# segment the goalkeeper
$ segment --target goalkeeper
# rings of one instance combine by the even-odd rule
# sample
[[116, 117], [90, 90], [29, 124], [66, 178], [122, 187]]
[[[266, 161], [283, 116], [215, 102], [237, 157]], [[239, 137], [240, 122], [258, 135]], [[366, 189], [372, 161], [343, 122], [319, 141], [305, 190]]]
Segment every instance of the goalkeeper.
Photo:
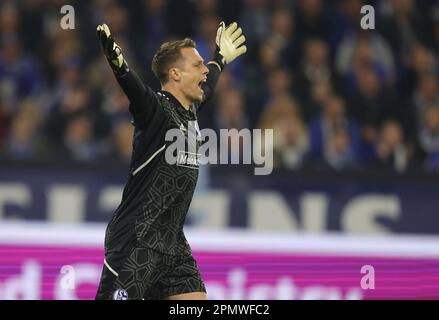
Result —
[[155, 92], [143, 83], [125, 60], [121, 49], [114, 40], [107, 25], [103, 24], [97, 27], [97, 35], [101, 46], [118, 82], [130, 101], [130, 110], [135, 128], [133, 139], [133, 150], [128, 179], [124, 189], [121, 201], [106, 229], [105, 242], [105, 259], [96, 299], [207, 299], [206, 289], [188, 243], [183, 232], [183, 225], [192, 199], [198, 176], [198, 161], [191, 161], [190, 165], [166, 161], [166, 148], [169, 144], [165, 139], [166, 132], [171, 129], [179, 129], [185, 136], [185, 143], [200, 146], [199, 138], [187, 132], [198, 132], [197, 114], [213, 93], [221, 71], [236, 58], [246, 52], [245, 38], [237, 24], [233, 23], [228, 26], [221, 22], [217, 31], [216, 42], [217, 48], [213, 59], [206, 64], [197, 51], [195, 41], [187, 39], [163, 43], [152, 59], [152, 69], [161, 84], [161, 91]]

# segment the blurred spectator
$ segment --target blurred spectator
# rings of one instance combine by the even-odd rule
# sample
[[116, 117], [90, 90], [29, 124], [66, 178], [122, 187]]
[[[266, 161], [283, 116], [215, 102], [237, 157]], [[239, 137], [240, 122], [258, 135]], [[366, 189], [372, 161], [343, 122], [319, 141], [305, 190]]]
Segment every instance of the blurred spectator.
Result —
[[94, 10], [90, 10], [92, 14], [92, 18], [91, 20], [94, 24], [98, 24], [105, 19], [106, 14], [112, 4], [113, 5], [115, 2], [115, 0], [92, 0], [92, 3], [90, 7], [89, 5], [89, 8]]
[[329, 39], [330, 28], [329, 30], [328, 26], [330, 25], [330, 21], [326, 14], [325, 8], [323, 0], [298, 0], [297, 3], [297, 8], [295, 17], [296, 25], [296, 32], [300, 48], [303, 47], [304, 43], [307, 39], [318, 38], [325, 39]]
[[47, 122], [49, 131], [49, 135], [51, 138], [56, 139], [60, 137], [63, 130], [68, 117], [78, 113], [85, 112], [89, 107], [89, 92], [84, 86], [76, 85], [69, 88], [64, 99], [60, 103], [51, 113]]
[[[335, 53], [340, 44], [344, 37], [353, 33], [357, 32], [359, 28], [359, 21], [361, 21], [361, 8], [363, 4], [363, 0], [341, 0], [336, 3], [332, 3], [332, 10], [330, 13], [331, 25], [331, 34], [330, 38], [331, 48], [331, 52]], [[326, 1], [324, 2], [327, 4], [330, 2]]]
[[435, 19], [434, 34], [435, 48], [437, 53], [439, 50], [439, 5], [437, 5], [437, 7], [435, 11]]
[[[239, 131], [242, 129], [248, 128], [248, 121], [245, 112], [245, 104], [243, 95], [237, 89], [229, 89], [224, 91], [218, 102], [214, 128], [215, 128], [219, 134], [223, 129], [235, 129]], [[232, 137], [226, 141], [221, 140], [220, 143], [225, 143], [219, 147], [223, 149], [230, 148], [230, 153], [224, 153], [220, 152], [219, 156], [222, 163], [228, 163], [226, 161], [232, 157], [238, 155], [242, 158], [243, 147], [243, 143], [242, 139], [239, 139], [237, 131], [229, 131]]]
[[129, 111], [129, 101], [127, 97], [124, 92], [120, 89], [116, 83], [112, 82], [108, 82], [104, 89], [102, 104], [102, 108], [109, 120], [112, 128], [117, 127], [121, 121], [125, 121], [129, 122], [132, 117]]
[[196, 3], [196, 7], [197, 13], [199, 18], [205, 15], [213, 15], [217, 14], [219, 9], [218, 0], [198, 0]]
[[55, 69], [54, 74], [57, 80], [52, 87], [47, 87], [45, 92], [42, 96], [44, 103], [41, 111], [46, 115], [48, 114], [59, 104], [67, 97], [69, 90], [80, 82], [82, 78], [81, 75], [81, 67], [78, 60], [73, 59], [66, 59]]
[[280, 69], [282, 67], [282, 63], [279, 51], [267, 41], [262, 43], [258, 51], [258, 59], [260, 63], [249, 65], [246, 69], [245, 75], [246, 79], [244, 88], [246, 90], [249, 103], [253, 107], [248, 110], [252, 125], [255, 124], [267, 99], [268, 91], [267, 84], [269, 75], [276, 70]]
[[315, 118], [310, 124], [310, 128], [311, 150], [312, 154], [315, 159], [321, 159], [325, 157], [329, 163], [336, 162], [340, 161], [340, 166], [343, 167], [349, 163], [359, 157], [361, 146], [358, 126], [356, 121], [350, 118], [346, 113], [346, 108], [345, 103], [340, 97], [332, 96], [324, 101], [323, 109], [320, 115]]
[[270, 28], [270, 21], [271, 17], [267, 7], [267, 0], [245, 0], [245, 5], [240, 21], [250, 47], [252, 49], [258, 44], [268, 37]]
[[167, 0], [143, 0], [143, 9], [144, 17], [142, 17], [141, 33], [139, 35], [144, 41], [142, 42], [143, 48], [143, 56], [140, 58], [146, 61], [151, 61], [154, 54], [158, 47], [169, 38], [170, 34], [168, 26], [170, 22], [167, 15]]
[[393, 50], [398, 61], [402, 61], [403, 63], [408, 60], [408, 55], [412, 47], [416, 42], [420, 42], [431, 47], [433, 44], [432, 26], [426, 17], [422, 17], [418, 11], [414, 0], [391, 0], [387, 11], [384, 12], [384, 16], [382, 20], [382, 24], [379, 24], [379, 30], [386, 38]]
[[304, 45], [304, 52], [303, 63], [301, 67], [302, 74], [304, 79], [309, 83], [313, 84], [319, 82], [327, 82], [331, 80], [331, 76], [333, 76], [333, 71], [331, 68], [329, 57], [329, 53], [327, 45], [325, 42], [316, 38], [310, 38]]
[[420, 75], [424, 73], [433, 72], [437, 74], [438, 70], [438, 64], [433, 51], [424, 46], [419, 43], [415, 43], [412, 47], [411, 52], [410, 66], [414, 71], [416, 75]]
[[248, 128], [248, 122], [247, 117], [245, 111], [245, 104], [243, 95], [239, 91], [235, 89], [230, 88], [223, 92], [222, 96], [218, 99], [218, 103], [215, 120], [215, 130], [235, 128], [239, 130], [244, 128]]
[[261, 44], [259, 51], [259, 59], [261, 63], [261, 67], [263, 72], [268, 72], [273, 70], [276, 69], [281, 66], [281, 59], [279, 51], [276, 47], [272, 46], [268, 41]]
[[[387, 86], [393, 84], [395, 73], [395, 64], [391, 50], [385, 39], [375, 32], [362, 31], [357, 33], [348, 35], [344, 39], [337, 50], [336, 61], [336, 67], [338, 72], [345, 77], [346, 87], [349, 88], [352, 83], [355, 76], [355, 70], [365, 68], [372, 68], [377, 75], [380, 85]], [[350, 89], [355, 93], [355, 88]]]
[[292, 79], [290, 73], [289, 73], [283, 69], [276, 69], [271, 72], [268, 77], [268, 100], [275, 100], [280, 97], [291, 96], [292, 88]]
[[392, 92], [381, 87], [377, 75], [374, 70], [367, 68], [360, 68], [356, 70], [356, 76], [358, 83], [358, 93], [350, 101], [351, 112], [354, 117], [361, 125], [362, 137], [367, 144], [372, 144], [375, 140], [377, 136], [379, 128], [385, 119], [401, 117], [404, 111], [404, 109], [398, 102]]
[[94, 135], [92, 123], [87, 116], [81, 114], [77, 114], [68, 119], [63, 136], [63, 143], [60, 148], [58, 157], [83, 162], [90, 162], [98, 160], [104, 151], [103, 146], [94, 139]]
[[0, 92], [6, 112], [9, 112], [16, 107], [20, 100], [37, 94], [40, 87], [41, 78], [40, 71], [36, 62], [32, 58], [25, 55], [22, 50], [22, 42], [14, 35], [6, 35], [1, 37], [0, 62]]
[[204, 60], [209, 61], [215, 49], [215, 41], [217, 30], [220, 20], [218, 16], [214, 15], [205, 15], [200, 18], [199, 25], [199, 29], [198, 27], [199, 32], [196, 36], [194, 40], [196, 41], [197, 45], [197, 50], [204, 59]]
[[3, 147], [4, 137], [6, 133], [6, 116], [3, 105], [2, 106], [2, 102], [0, 99], [0, 153]]
[[0, 9], [0, 30], [2, 30], [2, 37], [19, 37], [19, 28], [20, 22], [18, 13], [18, 9], [15, 4], [11, 1], [6, 1], [1, 4]]
[[85, 118], [91, 123], [95, 134], [101, 135], [106, 133], [109, 125], [109, 118], [99, 110], [94, 107], [91, 98], [91, 93], [85, 86], [77, 85], [68, 89], [64, 99], [52, 110], [46, 122], [46, 133], [51, 142], [56, 145], [60, 143], [67, 126], [71, 119], [80, 115]]
[[433, 104], [439, 104], [439, 85], [437, 77], [434, 73], [424, 73], [420, 75], [418, 84], [414, 93], [414, 104], [416, 111], [418, 121], [420, 121], [426, 107], [427, 107]]
[[6, 157], [14, 159], [34, 159], [43, 158], [45, 154], [46, 145], [40, 134], [41, 119], [39, 116], [38, 107], [29, 100], [24, 100], [21, 104], [14, 116], [12, 117], [10, 129], [6, 137], [5, 146], [5, 150], [4, 150]]
[[273, 147], [274, 157], [274, 167], [285, 168], [291, 170], [300, 169], [304, 164], [307, 158], [309, 149], [309, 140], [307, 128], [301, 118], [296, 114], [292, 114], [284, 118], [278, 119], [278, 120], [274, 127], [274, 143]]
[[375, 146], [376, 159], [379, 166], [385, 168], [394, 170], [398, 172], [402, 172], [406, 170], [409, 164], [409, 150], [404, 140], [404, 135], [400, 124], [397, 121], [391, 120], [383, 123]]
[[271, 33], [267, 41], [272, 46], [279, 51], [282, 60], [282, 64], [292, 70], [295, 68], [298, 60], [298, 49], [297, 45], [294, 40], [295, 32], [295, 25], [294, 18], [290, 11], [285, 9], [279, 9], [272, 13], [271, 26]]
[[423, 74], [430, 73], [434, 73], [439, 74], [439, 65], [433, 51], [427, 48], [420, 43], [416, 43], [412, 45], [409, 57], [405, 64], [400, 67], [398, 78], [399, 92], [400, 94], [409, 99], [413, 94], [416, 85], [420, 80]]
[[129, 32], [128, 24], [129, 18], [128, 12], [124, 6], [120, 4], [116, 1], [111, 1], [105, 8], [104, 12], [103, 10], [104, 15], [103, 19], [111, 28], [111, 33], [118, 37], [123, 36], [127, 37]]
[[[296, 101], [290, 96], [283, 95], [278, 97], [270, 102], [266, 107], [258, 123], [257, 127], [263, 130], [262, 133], [264, 133], [264, 129], [273, 129], [273, 165], [277, 167], [282, 167], [290, 169], [296, 169], [301, 166], [308, 149], [308, 141], [305, 125], [301, 125], [300, 107]], [[261, 152], [265, 153], [265, 144], [255, 144], [262, 148]], [[262, 134], [262, 141], [265, 140], [264, 134]]]
[[[304, 44], [304, 50], [303, 61], [300, 66], [299, 77], [297, 83], [297, 90], [301, 95], [302, 99], [308, 102], [312, 99], [312, 91], [316, 88], [322, 88], [321, 84], [330, 86], [332, 88], [339, 88], [339, 78], [335, 71], [332, 67], [329, 55], [329, 48], [326, 42], [317, 38], [309, 38]], [[305, 119], [309, 120], [318, 113], [319, 110], [315, 108], [315, 104], [311, 107], [303, 109], [303, 114], [305, 115]]]
[[260, 119], [258, 123], [258, 128], [265, 129], [273, 129], [280, 120], [292, 116], [297, 116], [300, 112], [300, 107], [296, 101], [292, 97], [284, 95], [285, 96], [279, 96], [268, 104], [262, 114]]
[[303, 105], [302, 112], [307, 123], [309, 123], [322, 112], [323, 106], [328, 99], [336, 93], [332, 86], [330, 82], [319, 82], [312, 85], [309, 89], [309, 94], [308, 98], [303, 98]]
[[422, 121], [423, 119], [419, 132], [419, 142], [421, 151], [425, 153], [425, 157], [424, 164], [425, 168], [431, 171], [435, 171], [439, 170], [439, 105], [435, 104], [436, 105], [431, 105], [426, 108], [423, 114]]
[[264, 90], [261, 86], [261, 90], [258, 96], [260, 100], [254, 100], [255, 96], [251, 101], [250, 99], [252, 107], [248, 111], [251, 118], [252, 123], [256, 123], [261, 116], [264, 117], [263, 113], [264, 114], [267, 109], [270, 109], [270, 105], [275, 105], [279, 101], [293, 99], [292, 94], [292, 83], [291, 74], [285, 70], [281, 68], [271, 69], [264, 78], [259, 78], [260, 84], [258, 84], [262, 86], [262, 81], [264, 84]]
[[325, 142], [323, 153], [323, 158], [326, 165], [330, 168], [335, 170], [352, 169], [358, 167], [357, 159], [352, 146], [352, 139], [347, 130], [344, 126], [338, 126], [329, 132]]
[[115, 127], [113, 134], [112, 145], [112, 159], [126, 163], [130, 163], [132, 152], [132, 140], [134, 131], [134, 127], [130, 122], [126, 121], [120, 121]]

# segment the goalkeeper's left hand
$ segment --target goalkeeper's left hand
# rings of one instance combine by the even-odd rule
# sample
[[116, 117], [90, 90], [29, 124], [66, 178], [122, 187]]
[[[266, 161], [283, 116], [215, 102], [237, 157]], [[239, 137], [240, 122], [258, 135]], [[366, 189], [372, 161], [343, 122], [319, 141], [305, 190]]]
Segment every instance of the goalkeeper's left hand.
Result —
[[247, 48], [244, 44], [246, 39], [244, 35], [242, 35], [242, 30], [235, 21], [233, 23], [226, 27], [224, 22], [221, 22], [217, 31], [216, 41], [216, 45], [215, 60], [220, 66], [222, 71], [225, 66], [247, 51]]
[[103, 25], [98, 25], [97, 30], [97, 36], [104, 54], [107, 58], [108, 61], [114, 72], [118, 75], [122, 75], [129, 71], [128, 66], [123, 56], [122, 51], [120, 47], [114, 40], [109, 28], [106, 24], [101, 24]]

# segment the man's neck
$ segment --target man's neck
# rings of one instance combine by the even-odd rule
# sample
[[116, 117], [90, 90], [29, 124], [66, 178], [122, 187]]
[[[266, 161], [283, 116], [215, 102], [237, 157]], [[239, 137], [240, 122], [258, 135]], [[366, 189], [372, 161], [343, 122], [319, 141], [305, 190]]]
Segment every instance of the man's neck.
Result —
[[191, 102], [190, 104], [190, 102], [181, 91], [175, 88], [174, 86], [170, 85], [163, 85], [162, 88], [163, 91], [166, 91], [173, 95], [182, 106], [187, 110], [189, 110]]

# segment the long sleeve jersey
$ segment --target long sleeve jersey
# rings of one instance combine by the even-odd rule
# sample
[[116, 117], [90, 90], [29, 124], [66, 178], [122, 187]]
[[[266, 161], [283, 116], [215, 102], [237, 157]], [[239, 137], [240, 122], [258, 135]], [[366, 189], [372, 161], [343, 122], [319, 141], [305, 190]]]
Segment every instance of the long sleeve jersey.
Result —
[[[201, 141], [197, 138], [192, 142], [189, 133], [193, 129], [198, 131], [197, 113], [212, 95], [220, 74], [219, 68], [214, 64], [208, 64], [209, 72], [207, 76], [207, 81], [203, 84], [204, 100], [198, 104], [193, 103], [187, 111], [171, 93], [164, 91], [155, 92], [149, 87], [144, 85], [135, 72], [131, 70], [122, 76], [116, 76], [118, 82], [130, 101], [130, 111], [133, 117], [133, 123], [135, 127], [133, 139], [133, 149], [128, 180], [124, 189], [121, 202], [108, 225], [106, 232], [105, 245], [106, 255], [115, 252], [123, 252], [137, 246], [146, 247], [171, 255], [189, 255], [191, 251], [183, 232], [183, 226], [192, 199], [198, 176], [198, 164], [191, 162], [189, 166], [179, 162], [172, 164], [165, 160], [166, 148], [172, 143], [165, 140], [166, 132], [171, 129], [179, 129], [186, 139], [186, 145], [193, 143], [197, 148]], [[186, 150], [177, 150], [187, 160]], [[197, 128], [188, 128], [189, 125]]]

